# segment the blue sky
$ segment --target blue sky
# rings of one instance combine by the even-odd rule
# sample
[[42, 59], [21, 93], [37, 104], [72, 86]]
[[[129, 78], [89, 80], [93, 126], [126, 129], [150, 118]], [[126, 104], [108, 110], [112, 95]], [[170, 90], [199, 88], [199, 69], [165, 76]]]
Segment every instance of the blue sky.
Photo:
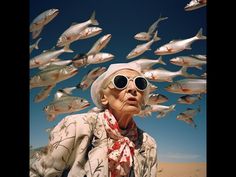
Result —
[[[206, 7], [187, 12], [183, 8], [190, 0], [129, 0], [110, 1], [108, 0], [72, 0], [68, 1], [64, 0], [59, 0], [42, 1], [30, 0], [30, 12], [29, 25], [34, 18], [42, 12], [51, 8], [59, 8], [59, 14], [49, 23], [45, 26], [40, 35], [42, 39], [39, 44], [39, 49], [32, 52], [30, 56], [31, 58], [39, 54], [44, 50], [52, 48], [56, 43], [60, 35], [74, 22], [83, 22], [88, 20], [94, 10], [96, 11], [96, 18], [99, 23], [99, 27], [103, 29], [102, 33], [89, 39], [77, 41], [71, 44], [70, 48], [74, 50], [74, 53], [65, 53], [59, 56], [62, 59], [70, 59], [79, 53], [84, 53], [88, 52], [94, 43], [102, 36], [106, 34], [112, 34], [112, 37], [106, 48], [101, 51], [111, 53], [116, 56], [113, 60], [102, 64], [92, 65], [85, 68], [81, 68], [76, 76], [61, 82], [52, 90], [50, 96], [42, 102], [38, 103], [33, 102], [35, 95], [39, 92], [41, 88], [30, 89], [30, 144], [34, 147], [38, 147], [46, 145], [48, 141], [48, 135], [45, 129], [55, 125], [67, 114], [59, 115], [54, 122], [48, 122], [42, 108], [51, 102], [56, 91], [61, 88], [74, 86], [80, 82], [82, 78], [89, 70], [98, 66], [103, 66], [108, 67], [110, 64], [118, 62], [130, 62], [140, 57], [128, 60], [126, 58], [127, 54], [137, 45], [143, 43], [132, 38], [137, 33], [143, 31], [147, 31], [150, 25], [157, 20], [160, 15], [169, 17], [167, 20], [160, 22], [158, 29], [158, 34], [161, 38], [161, 40], [152, 44], [151, 49], [140, 56], [154, 59], [160, 57], [153, 54], [158, 47], [174, 39], [184, 39], [192, 37], [197, 33], [200, 28], [203, 28], [203, 34], [207, 36]], [[206, 133], [207, 129], [206, 120], [206, 93], [200, 101], [192, 105], [183, 105], [177, 104], [175, 110], [162, 119], [156, 119], [157, 114], [153, 112], [152, 116], [146, 118], [134, 117], [137, 125], [154, 137], [158, 145], [158, 160], [168, 162], [206, 162]], [[192, 50], [188, 50], [175, 54], [162, 56], [167, 65], [156, 65], [155, 67], [162, 67], [171, 71], [176, 71], [180, 69], [180, 66], [175, 66], [169, 62], [170, 59], [179, 56], [198, 54], [206, 55], [206, 41], [197, 41], [192, 44]], [[201, 110], [195, 118], [197, 126], [195, 129], [183, 122], [175, 119], [177, 115], [188, 108], [197, 108], [198, 104], [201, 106]], [[166, 82], [156, 82], [158, 89], [155, 93], [163, 94], [169, 98], [168, 102], [162, 104], [167, 105], [175, 104], [178, 98], [183, 95], [166, 92], [163, 88], [170, 84]], [[92, 105], [88, 108], [78, 113], [87, 112], [93, 105], [90, 96], [90, 89], [85, 91], [79, 90], [74, 90], [73, 95], [86, 98]], [[194, 68], [187, 69], [189, 73], [200, 75], [206, 72], [206, 66], [201, 70]], [[32, 76], [38, 72], [38, 69], [31, 69], [29, 74]], [[37, 39], [33, 40], [29, 32], [29, 44], [34, 43]], [[179, 75], [174, 80], [183, 79]]]

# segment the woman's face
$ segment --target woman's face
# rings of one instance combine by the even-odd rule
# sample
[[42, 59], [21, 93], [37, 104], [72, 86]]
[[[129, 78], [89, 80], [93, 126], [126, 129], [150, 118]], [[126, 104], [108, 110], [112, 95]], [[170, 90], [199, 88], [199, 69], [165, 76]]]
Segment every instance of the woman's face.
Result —
[[[111, 110], [116, 111], [116, 113], [127, 114], [137, 114], [140, 112], [142, 103], [143, 103], [144, 92], [137, 89], [133, 80], [132, 79], [140, 75], [139, 73], [133, 70], [124, 69], [119, 71], [112, 75], [104, 85], [106, 86], [103, 91], [103, 95], [102, 102]], [[115, 88], [112, 82], [113, 77], [117, 75], [123, 75], [127, 77], [129, 79], [127, 87], [122, 90], [119, 90]]]

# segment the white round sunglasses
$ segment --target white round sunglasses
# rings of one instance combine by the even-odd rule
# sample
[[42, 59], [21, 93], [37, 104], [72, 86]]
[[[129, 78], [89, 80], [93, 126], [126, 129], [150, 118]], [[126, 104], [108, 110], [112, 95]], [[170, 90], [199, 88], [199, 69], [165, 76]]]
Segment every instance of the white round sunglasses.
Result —
[[128, 84], [131, 79], [134, 83], [136, 88], [140, 91], [144, 91], [146, 90], [148, 86], [148, 82], [147, 79], [141, 76], [137, 76], [133, 78], [129, 78], [123, 75], [119, 75], [121, 74], [114, 76], [112, 80], [111, 81], [115, 88], [119, 90], [121, 90], [125, 89], [128, 85]]

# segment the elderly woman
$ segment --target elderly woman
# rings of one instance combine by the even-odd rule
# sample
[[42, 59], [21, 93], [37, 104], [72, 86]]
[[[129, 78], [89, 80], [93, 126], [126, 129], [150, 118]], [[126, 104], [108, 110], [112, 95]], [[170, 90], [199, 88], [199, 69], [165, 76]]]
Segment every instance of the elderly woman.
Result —
[[102, 110], [100, 113], [90, 113], [71, 115], [66, 117], [51, 131], [49, 144], [46, 149], [30, 167], [30, 176], [51, 176], [88, 177], [156, 177], [157, 173], [157, 149], [155, 141], [151, 136], [137, 127], [133, 119], [134, 115], [140, 113], [141, 107], [146, 104], [149, 92], [149, 83], [142, 75], [139, 66], [133, 63], [121, 63], [110, 65], [106, 72], [97, 78], [91, 86], [91, 96], [95, 105]]

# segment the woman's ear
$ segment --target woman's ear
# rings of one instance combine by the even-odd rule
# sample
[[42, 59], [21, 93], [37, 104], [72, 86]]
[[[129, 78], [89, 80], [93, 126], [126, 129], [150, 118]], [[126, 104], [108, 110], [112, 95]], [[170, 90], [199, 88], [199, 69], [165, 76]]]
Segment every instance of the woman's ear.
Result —
[[108, 101], [107, 96], [103, 93], [102, 92], [100, 99], [101, 97], [101, 101], [102, 105], [106, 106], [107, 104], [108, 106]]

